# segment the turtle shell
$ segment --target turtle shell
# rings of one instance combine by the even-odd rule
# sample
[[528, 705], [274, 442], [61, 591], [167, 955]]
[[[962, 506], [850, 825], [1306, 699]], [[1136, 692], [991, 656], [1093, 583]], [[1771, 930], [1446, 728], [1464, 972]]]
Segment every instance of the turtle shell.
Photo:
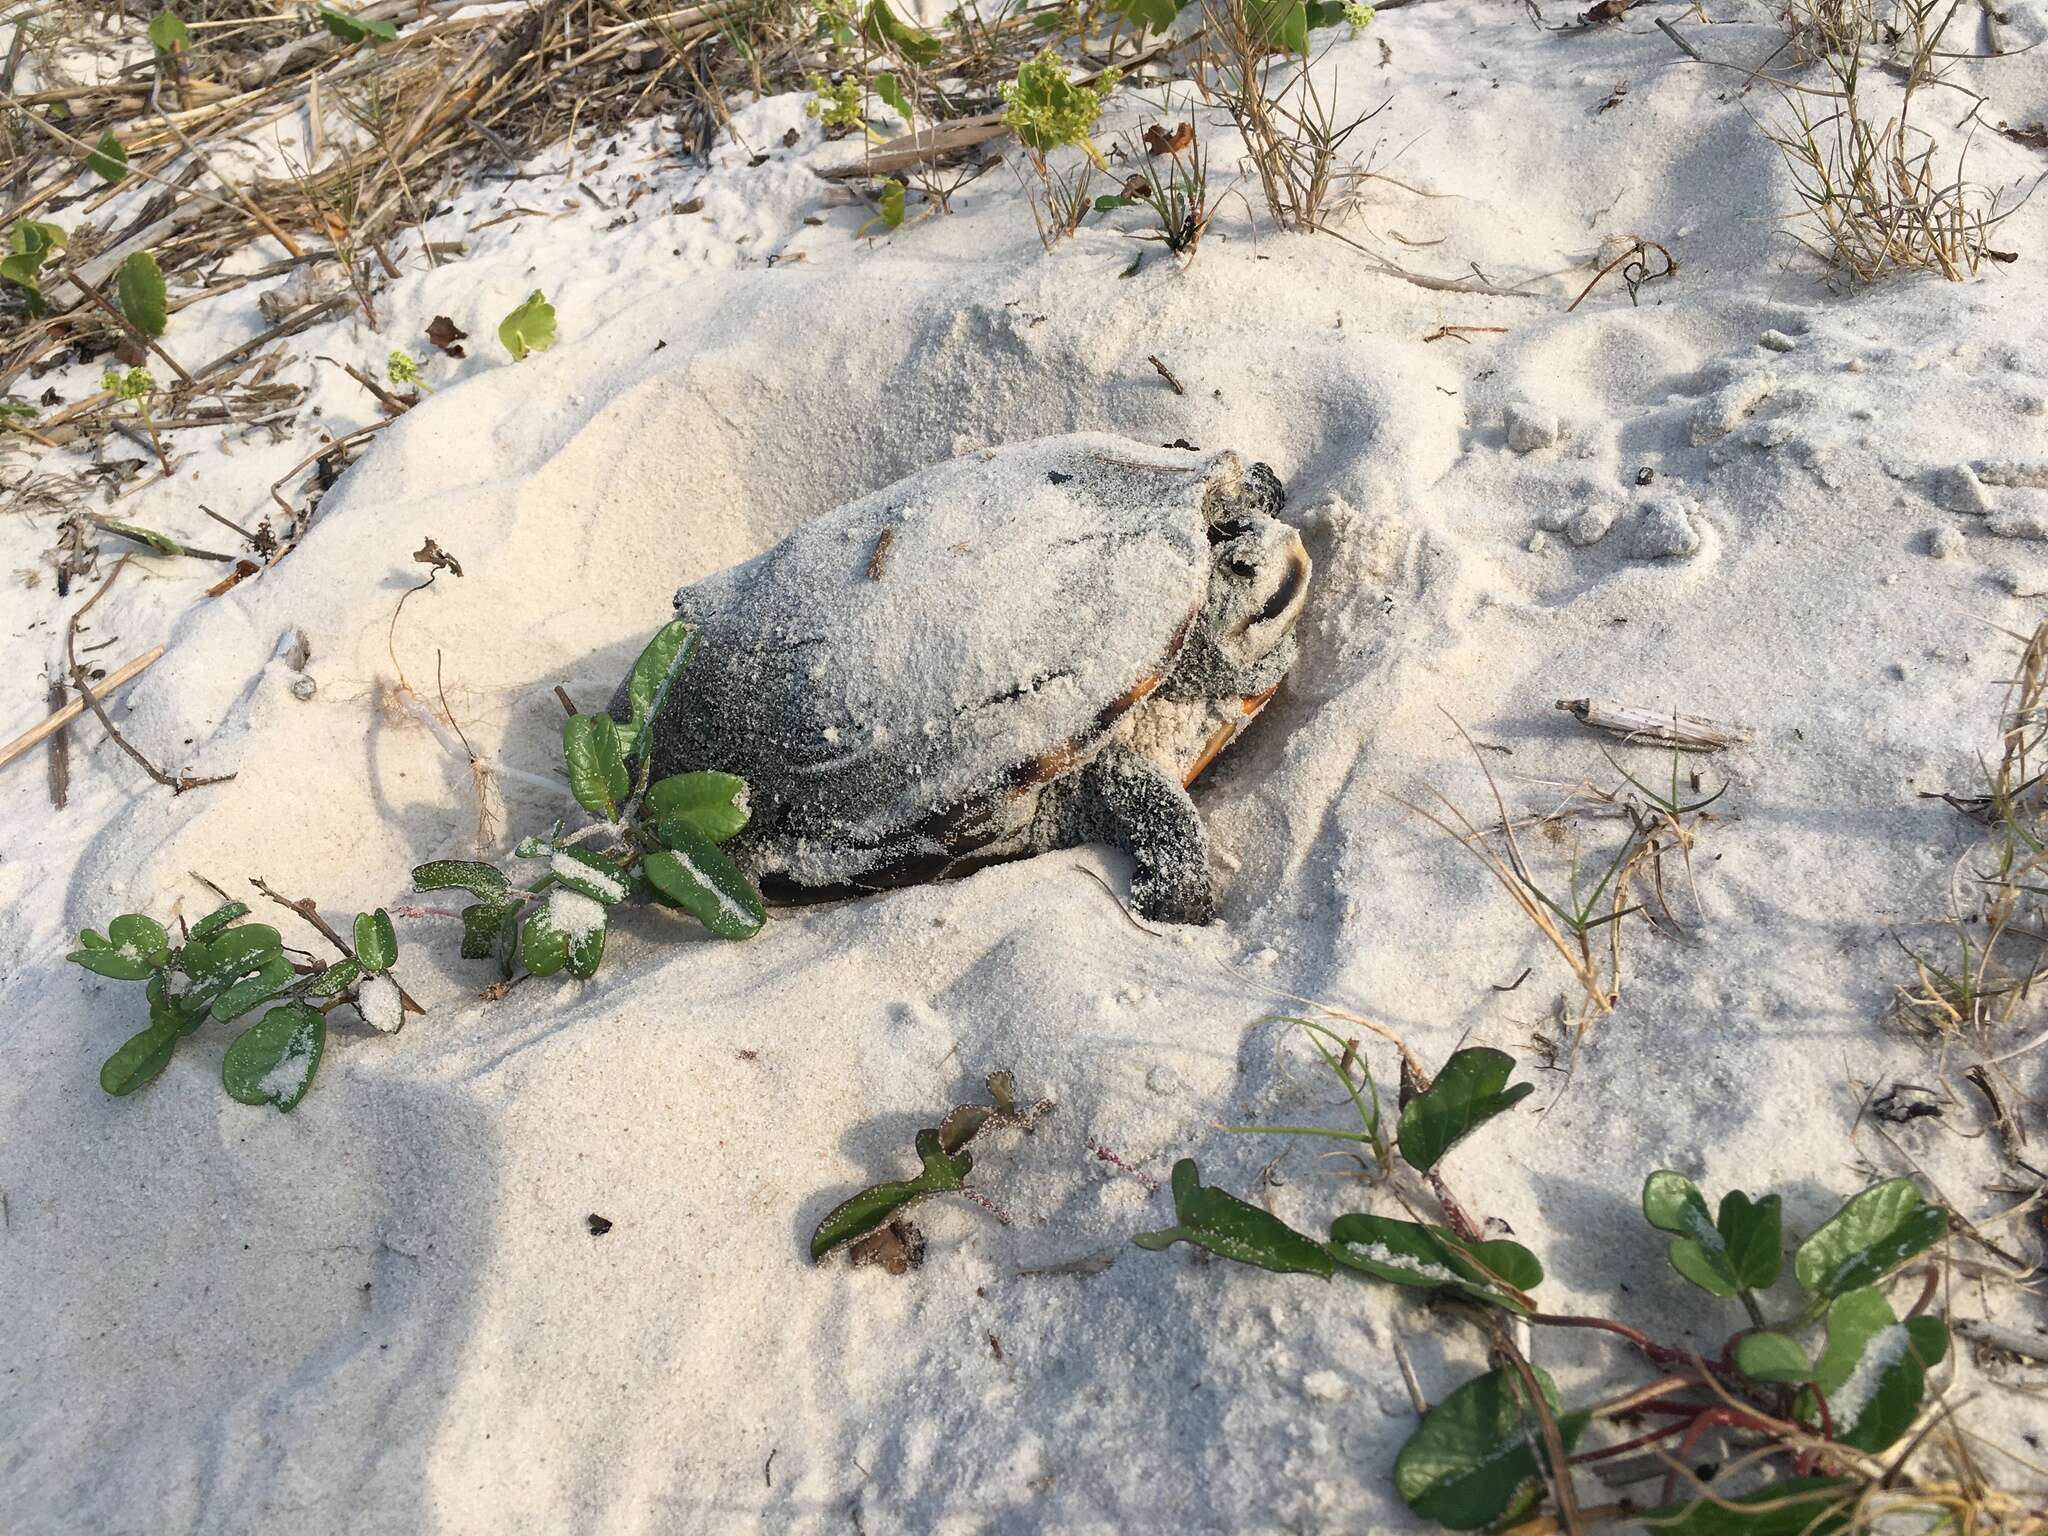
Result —
[[943, 462], [808, 522], [766, 553], [678, 592], [675, 612], [700, 630], [694, 658], [669, 691], [653, 731], [656, 775], [713, 767], [748, 781], [754, 821], [735, 851], [754, 872], [811, 888], [880, 880], [877, 872], [983, 850], [1029, 818], [1036, 787], [1088, 760], [1123, 715], [1162, 683], [1203, 608], [1211, 567], [1206, 506], [1214, 484], [1234, 492], [1242, 468], [1233, 454], [1197, 458], [1095, 433], [1031, 441]]

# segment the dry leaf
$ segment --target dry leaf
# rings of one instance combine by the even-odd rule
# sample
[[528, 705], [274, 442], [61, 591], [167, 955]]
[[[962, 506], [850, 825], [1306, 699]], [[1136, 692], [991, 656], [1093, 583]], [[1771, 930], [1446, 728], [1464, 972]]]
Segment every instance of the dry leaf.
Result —
[[920, 1230], [909, 1221], [899, 1218], [851, 1245], [848, 1251], [852, 1265], [880, 1264], [890, 1274], [900, 1276], [922, 1265], [926, 1250], [926, 1239]]
[[436, 315], [427, 328], [426, 335], [431, 344], [448, 356], [460, 359], [466, 355], [464, 350], [458, 343], [467, 338], [467, 333], [458, 328], [450, 318], [444, 315]]
[[[1170, 132], [1155, 123], [1145, 128], [1143, 137], [1147, 154], [1155, 156], [1176, 154], [1190, 146], [1194, 136], [1194, 127], [1191, 120], [1181, 124]], [[1603, 0], [1604, 4], [1613, 0]]]
[[445, 570], [459, 578], [464, 574], [460, 562], [441, 549], [433, 538], [426, 537], [421, 548], [413, 553], [412, 558], [417, 562], [431, 565], [436, 571]]

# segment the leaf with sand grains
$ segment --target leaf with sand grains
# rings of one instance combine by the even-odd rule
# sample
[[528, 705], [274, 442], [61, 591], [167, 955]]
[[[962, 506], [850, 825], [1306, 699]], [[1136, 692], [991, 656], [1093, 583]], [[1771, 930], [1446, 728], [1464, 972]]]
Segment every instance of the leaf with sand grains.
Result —
[[1795, 1273], [1802, 1287], [1815, 1295], [1831, 1297], [1871, 1284], [1942, 1239], [1947, 1233], [1947, 1211], [1925, 1203], [1914, 1180], [1902, 1176], [1869, 1188], [1847, 1202], [1842, 1209], [1799, 1247], [1795, 1256]]
[[867, 1187], [832, 1210], [814, 1232], [809, 1249], [815, 1261], [841, 1246], [852, 1242], [854, 1263], [882, 1263], [895, 1275], [921, 1262], [923, 1236], [900, 1216], [911, 1205], [933, 1194], [961, 1191], [974, 1164], [968, 1149], [982, 1135], [997, 1129], [1016, 1129], [1028, 1134], [1055, 1106], [1048, 1098], [1025, 1110], [1018, 1109], [1012, 1073], [997, 1069], [984, 1078], [992, 1103], [956, 1105], [936, 1127], [918, 1131], [914, 1145], [924, 1171], [916, 1178]]
[[268, 1103], [287, 1113], [296, 1107], [310, 1087], [324, 1052], [326, 1025], [322, 1013], [302, 1004], [289, 1004], [273, 1009], [231, 1044], [223, 1061], [222, 1080], [227, 1093], [241, 1103], [256, 1105]]
[[1420, 1172], [1428, 1173], [1456, 1142], [1473, 1129], [1506, 1110], [1534, 1091], [1531, 1083], [1506, 1086], [1514, 1066], [1512, 1058], [1498, 1050], [1483, 1047], [1463, 1049], [1453, 1054], [1436, 1076], [1430, 1087], [1410, 1100], [1401, 1113], [1398, 1142], [1403, 1159]]
[[142, 914], [126, 914], [113, 920], [105, 937], [88, 928], [80, 933], [80, 948], [67, 956], [67, 960], [95, 973], [116, 980], [144, 980], [155, 970], [169, 963], [169, 935], [160, 924]]
[[1201, 1185], [1196, 1162], [1181, 1158], [1172, 1169], [1171, 1182], [1178, 1225], [1165, 1230], [1133, 1235], [1133, 1243], [1156, 1251], [1184, 1241], [1235, 1261], [1283, 1273], [1309, 1273], [1328, 1278], [1334, 1271], [1335, 1262], [1328, 1250], [1271, 1214], [1224, 1191]]
[[1446, 1228], [1363, 1214], [1346, 1214], [1332, 1222], [1329, 1250], [1339, 1264], [1396, 1285], [1427, 1289], [1449, 1289], [1519, 1314], [1534, 1310], [1524, 1292], [1543, 1281], [1542, 1263], [1526, 1248], [1507, 1239], [1467, 1243]]
[[1780, 1197], [1773, 1195], [1753, 1201], [1742, 1191], [1730, 1191], [1722, 1198], [1717, 1219], [1709, 1220], [1704, 1197], [1691, 1180], [1673, 1170], [1657, 1170], [1646, 1180], [1641, 1201], [1646, 1219], [1657, 1229], [1676, 1234], [1668, 1252], [1671, 1264], [1682, 1276], [1712, 1295], [1726, 1299], [1746, 1291], [1766, 1289], [1776, 1282], [1783, 1263]]
[[657, 824], [656, 836], [665, 846], [644, 856], [640, 866], [657, 893], [668, 902], [688, 912], [714, 933], [727, 939], [744, 940], [757, 934], [766, 921], [761, 898], [746, 877], [693, 822], [681, 817], [670, 817]]
[[809, 1243], [812, 1260], [821, 1260], [839, 1246], [862, 1239], [891, 1223], [911, 1205], [934, 1194], [961, 1190], [974, 1162], [968, 1152], [947, 1153], [936, 1129], [918, 1131], [914, 1146], [923, 1166], [917, 1178], [867, 1187], [832, 1210], [817, 1227]]
[[[1941, 1318], [1921, 1315], [1900, 1323], [1882, 1291], [1869, 1286], [1839, 1295], [1830, 1305], [1826, 1321], [1827, 1343], [1812, 1377], [1829, 1406], [1833, 1439], [1872, 1454], [1884, 1451], [1903, 1435], [1919, 1412], [1924, 1395], [1926, 1371], [1942, 1361], [1947, 1351], [1947, 1330]], [[1800, 1393], [1799, 1416], [1809, 1423], [1819, 1423], [1819, 1409], [1811, 1391]]]
[[[1540, 1442], [1536, 1416], [1523, 1399], [1526, 1389], [1517, 1373], [1502, 1368], [1466, 1383], [1428, 1411], [1397, 1457], [1393, 1474], [1397, 1489], [1412, 1511], [1453, 1530], [1473, 1530], [1509, 1520], [1532, 1507], [1542, 1488], [1536, 1447]], [[1589, 1422], [1589, 1414], [1579, 1412], [1557, 1417], [1557, 1428], [1568, 1453]], [[1531, 1368], [1550, 1412], [1556, 1413], [1555, 1387], [1546, 1372]]]

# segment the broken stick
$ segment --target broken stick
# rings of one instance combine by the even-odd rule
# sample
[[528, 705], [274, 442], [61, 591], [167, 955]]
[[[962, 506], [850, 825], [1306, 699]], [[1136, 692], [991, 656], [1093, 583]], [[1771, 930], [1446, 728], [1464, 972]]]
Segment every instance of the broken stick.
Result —
[[[41, 722], [0, 749], [0, 767], [12, 761], [82, 714], [87, 706], [82, 699], [73, 699]], [[96, 696], [103, 700], [131, 681], [165, 654], [163, 646], [154, 648], [116, 670], [100, 683], [95, 690]]]
[[1675, 711], [1661, 711], [1585, 698], [1556, 701], [1555, 708], [1567, 712], [1585, 726], [1614, 734], [1630, 741], [1707, 752], [1722, 750], [1749, 737], [1749, 729]]

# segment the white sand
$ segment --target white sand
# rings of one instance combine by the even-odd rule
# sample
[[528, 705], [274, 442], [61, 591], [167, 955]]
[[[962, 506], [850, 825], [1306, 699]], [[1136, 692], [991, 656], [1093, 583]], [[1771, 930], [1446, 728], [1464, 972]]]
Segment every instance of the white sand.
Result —
[[[1919, 1168], [1973, 1220], [2013, 1204], [1974, 1098], [1901, 1128], [1856, 1123], [1863, 1089], [1940, 1070], [1884, 1019], [1900, 930], [1927, 940], [1972, 827], [1922, 791], [1973, 787], [2013, 645], [2048, 589], [2048, 547], [1992, 533], [2040, 491], [1978, 477], [1976, 509], [1947, 494], [1961, 464], [2048, 464], [2048, 204], [2036, 199], [1997, 238], [2022, 259], [1965, 286], [1915, 280], [1834, 298], [1773, 222], [1793, 198], [1736, 75], [1685, 62], [1646, 19], [1583, 35], [1538, 31], [1522, 8], [1441, 0], [1392, 13], [1327, 59], [1393, 172], [1348, 230], [1422, 272], [1533, 282], [1530, 301], [1435, 293], [1380, 276], [1338, 241], [1254, 233], [1234, 197], [1188, 270], [1103, 223], [1045, 256], [1007, 169], [959, 194], [956, 213], [866, 244], [811, 170], [845, 160], [786, 97], [750, 108], [708, 175], [624, 137], [543, 158], [562, 177], [481, 188], [428, 226], [471, 254], [389, 285], [379, 336], [348, 315], [294, 345], [370, 366], [444, 312], [472, 332], [468, 361], [428, 367], [435, 388], [326, 499], [311, 538], [269, 575], [204, 601], [217, 567], [145, 558], [90, 620], [109, 665], [161, 642], [170, 654], [114, 706], [125, 733], [169, 765], [240, 777], [175, 799], [80, 727], [71, 808], [51, 814], [38, 761], [0, 775], [0, 1503], [9, 1531], [1409, 1530], [1387, 1472], [1415, 1420], [1388, 1346], [1400, 1336], [1433, 1398], [1483, 1366], [1477, 1337], [1385, 1286], [1275, 1277], [1126, 1242], [1166, 1220], [1171, 1160], [1198, 1155], [1206, 1182], [1251, 1191], [1305, 1230], [1386, 1198], [1322, 1175], [1321, 1143], [1221, 1136], [1216, 1121], [1343, 1119], [1335, 1095], [1262, 986], [1343, 1002], [1387, 1021], [1432, 1060], [1469, 1041], [1517, 1051], [1543, 1091], [1448, 1164], [1457, 1191], [1544, 1257], [1546, 1300], [1717, 1344], [1736, 1321], [1682, 1286], [1635, 1205], [1653, 1166], [1784, 1196], [1801, 1233], [1875, 1175]], [[411, 864], [476, 852], [471, 778], [390, 695], [386, 630], [423, 534], [464, 562], [406, 605], [397, 657], [423, 698], [439, 678], [470, 740], [515, 768], [551, 774], [560, 715], [549, 688], [600, 701], [685, 583], [757, 552], [812, 515], [962, 448], [1084, 428], [1264, 456], [1286, 479], [1317, 570], [1296, 673], [1199, 794], [1224, 869], [1219, 924], [1148, 939], [1079, 870], [1123, 888], [1124, 862], [1087, 849], [778, 921], [737, 947], [646, 911], [621, 915], [595, 981], [538, 980], [489, 1005], [449, 923], [403, 923], [398, 976], [430, 1010], [395, 1037], [336, 1022], [315, 1088], [288, 1118], [226, 1099], [214, 1025], [132, 1100], [100, 1093], [98, 1062], [143, 1022], [139, 997], [61, 963], [73, 931], [123, 911], [204, 913], [193, 870], [231, 887], [259, 874], [335, 916], [403, 899]], [[1705, 933], [1687, 945], [1633, 926], [1620, 1013], [1590, 1033], [1569, 1083], [1530, 1053], [1570, 980], [1478, 866], [1393, 800], [1439, 787], [1478, 813], [1485, 788], [1444, 714], [1468, 726], [1520, 805], [1614, 773], [1552, 700], [1589, 695], [1748, 722], [1756, 740], [1706, 770], [1734, 782], [1697, 854]], [[1033, 1138], [992, 1137], [976, 1175], [1014, 1224], [957, 1201], [923, 1207], [930, 1257], [913, 1277], [806, 1262], [811, 1226], [859, 1185], [912, 1171], [909, 1141], [997, 1066], [1060, 1106]], [[303, 362], [319, 410], [279, 444], [179, 434], [180, 475], [111, 511], [205, 544], [226, 537], [193, 503], [252, 521], [310, 436], [376, 419], [340, 371]], [[6, 597], [0, 721], [33, 722], [70, 611], [45, 578]], [[2048, 116], [2048, 50], [1960, 69], [1994, 123]], [[1615, 278], [1567, 315], [1604, 239], [1639, 230], [1684, 263], [1633, 306]], [[2048, 1431], [2039, 1403], [1957, 1351], [1957, 1395], [2002, 1443]], [[203, 359], [262, 329], [251, 290], [177, 319], [166, 343]], [[515, 368], [490, 332], [537, 283], [559, 310], [561, 343]], [[1535, 1356], [1579, 1397], [1626, 1365], [1601, 1343], [1543, 1333]], [[1768, 5], [1689, 33], [1716, 54], [1754, 63], [1779, 41]], [[2042, 156], [1980, 131], [1973, 174], [2021, 190]], [[50, 518], [0, 517], [1, 569], [33, 566], [55, 535]], [[1956, 1285], [1953, 1308], [2031, 1335], [2035, 1304]], [[1520, 401], [1558, 418], [1554, 445], [1511, 451], [1502, 413]], [[568, 806], [511, 784], [512, 836]], [[2013, 0], [2008, 46], [2048, 36], [2048, 4]], [[563, 214], [474, 228], [513, 200]], [[282, 652], [308, 638], [310, 701]], [[1124, 99], [1099, 138], [1155, 115]], [[38, 380], [78, 399], [96, 369]], [[1510, 328], [1425, 344], [1443, 323]], [[1019, 1274], [1099, 1255], [1095, 1273]]]

